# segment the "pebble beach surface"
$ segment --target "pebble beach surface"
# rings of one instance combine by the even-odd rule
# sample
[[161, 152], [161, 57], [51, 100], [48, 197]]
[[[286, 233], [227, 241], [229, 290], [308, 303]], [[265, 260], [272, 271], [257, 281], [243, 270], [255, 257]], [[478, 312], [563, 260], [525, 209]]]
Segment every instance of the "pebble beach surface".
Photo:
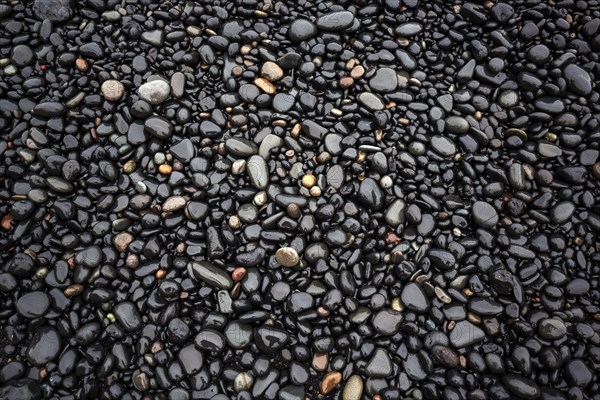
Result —
[[600, 4], [599, 0], [165, 0], [3, 0], [0, 5], [0, 400], [535, 400], [600, 400]]

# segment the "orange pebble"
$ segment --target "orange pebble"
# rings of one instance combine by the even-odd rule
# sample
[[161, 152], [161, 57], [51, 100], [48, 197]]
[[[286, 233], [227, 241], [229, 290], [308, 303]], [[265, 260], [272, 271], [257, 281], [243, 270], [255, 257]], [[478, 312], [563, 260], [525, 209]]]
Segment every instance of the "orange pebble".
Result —
[[159, 166], [159, 172], [162, 174], [169, 175], [172, 171], [173, 170], [172, 166], [171, 166], [167, 164], [163, 164]]

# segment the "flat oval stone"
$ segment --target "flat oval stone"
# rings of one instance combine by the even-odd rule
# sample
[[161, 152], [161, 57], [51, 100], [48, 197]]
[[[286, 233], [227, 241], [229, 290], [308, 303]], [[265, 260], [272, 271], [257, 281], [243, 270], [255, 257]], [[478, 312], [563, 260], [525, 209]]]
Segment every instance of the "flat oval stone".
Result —
[[570, 64], [564, 69], [563, 74], [564, 77], [570, 90], [579, 95], [584, 96], [589, 95], [592, 91], [592, 81], [590, 76], [587, 71], [575, 64]]
[[152, 105], [157, 105], [162, 103], [169, 97], [171, 89], [169, 83], [161, 79], [153, 80], [142, 85], [138, 89], [138, 94], [141, 99]]
[[246, 170], [249, 176], [250, 180], [254, 187], [258, 189], [263, 190], [268, 186], [269, 180], [269, 175], [266, 162], [263, 158], [257, 155], [254, 155], [248, 159], [246, 166]]
[[26, 318], [35, 318], [43, 316], [48, 310], [50, 306], [50, 300], [49, 296], [45, 293], [40, 291], [33, 291], [35, 292], [30, 292], [20, 297], [19, 298], [16, 304], [16, 308], [18, 313], [22, 316]]
[[352, 26], [354, 22], [354, 15], [349, 11], [337, 11], [335, 12], [329, 13], [322, 16], [317, 19], [316, 25], [319, 30], [326, 31], [339, 31], [344, 30]]

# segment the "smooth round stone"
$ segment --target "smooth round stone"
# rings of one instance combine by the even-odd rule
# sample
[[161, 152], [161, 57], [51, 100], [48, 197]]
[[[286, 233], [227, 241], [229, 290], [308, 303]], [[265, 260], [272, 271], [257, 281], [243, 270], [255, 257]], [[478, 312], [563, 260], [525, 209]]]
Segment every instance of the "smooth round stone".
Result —
[[261, 352], [268, 355], [276, 352], [284, 346], [289, 340], [289, 334], [285, 331], [281, 329], [270, 326], [263, 326], [256, 329], [254, 333], [254, 342]]
[[290, 25], [288, 32], [288, 36], [290, 40], [294, 43], [298, 43], [313, 38], [317, 33], [317, 26], [310, 21], [306, 19], [295, 19]]
[[62, 349], [62, 341], [58, 332], [54, 327], [44, 326], [37, 329], [33, 335], [27, 350], [27, 357], [30, 362], [37, 367], [41, 367], [56, 359]]
[[508, 108], [508, 107], [512, 107], [518, 104], [519, 100], [519, 93], [513, 90], [507, 90], [502, 92], [499, 96], [498, 101], [501, 106]]
[[270, 156], [271, 150], [277, 148], [281, 147], [284, 143], [282, 138], [273, 134], [268, 134], [260, 143], [258, 153], [263, 159], [268, 160]]
[[171, 89], [169, 83], [161, 79], [153, 80], [142, 85], [138, 89], [138, 94], [141, 99], [152, 105], [157, 105], [162, 103], [169, 97]]
[[159, 47], [163, 46], [165, 38], [165, 34], [164, 31], [160, 30], [153, 30], [151, 31], [147, 31], [142, 33], [141, 38], [143, 41], [149, 44], [154, 46]]
[[106, 80], [101, 86], [101, 92], [104, 98], [110, 101], [118, 101], [123, 97], [125, 90], [124, 85], [120, 82], [116, 80], [110, 79], [112, 80]]
[[18, 313], [22, 316], [26, 318], [35, 318], [43, 316], [48, 310], [50, 306], [50, 298], [46, 293], [38, 291], [33, 291], [35, 292], [30, 292], [20, 297], [19, 298], [16, 304], [16, 308]]
[[414, 22], [408, 22], [401, 24], [396, 27], [395, 32], [398, 36], [405, 37], [411, 37], [416, 35], [422, 32], [423, 28], [422, 24]]
[[553, 318], [548, 318], [541, 321], [538, 326], [538, 332], [540, 336], [544, 339], [551, 340], [560, 339], [566, 335], [567, 331], [565, 324], [561, 321], [557, 319]]
[[102, 253], [101, 249], [97, 246], [91, 246], [78, 252], [75, 257], [76, 264], [89, 268], [94, 268], [100, 265], [102, 258]]
[[369, 87], [375, 91], [383, 93], [393, 92], [397, 88], [398, 84], [398, 80], [396, 71], [390, 68], [381, 68], [376, 71], [374, 76], [369, 80]]
[[39, 20], [43, 20], [47, 19], [53, 22], [61, 23], [70, 20], [72, 17], [73, 12], [72, 8], [73, 4], [73, 0], [35, 0], [33, 6], [34, 13]]
[[11, 51], [11, 61], [15, 66], [20, 67], [24, 67], [32, 63], [34, 59], [34, 54], [32, 50], [29, 46], [25, 45], [18, 45], [13, 47]]
[[456, 116], [451, 116], [445, 119], [446, 125], [446, 130], [451, 133], [456, 134], [460, 134], [468, 132], [470, 128], [469, 122], [465, 118]]
[[446, 157], [452, 157], [456, 152], [456, 146], [452, 140], [444, 136], [436, 135], [431, 138], [431, 145], [434, 151], [440, 155]]
[[552, 222], [558, 224], [562, 224], [568, 221], [574, 213], [576, 209], [574, 204], [569, 201], [564, 201], [555, 205], [550, 211], [550, 218]]
[[235, 349], [241, 349], [247, 346], [252, 342], [253, 334], [253, 330], [251, 326], [247, 324], [241, 323], [236, 320], [230, 322], [225, 328], [224, 333], [227, 343], [227, 344]]
[[484, 228], [492, 228], [496, 226], [499, 221], [499, 218], [497, 212], [493, 206], [485, 202], [481, 201], [478, 201], [473, 204], [472, 209], [472, 217], [476, 224]]
[[592, 81], [590, 76], [587, 71], [575, 64], [570, 64], [564, 69], [563, 74], [566, 82], [570, 90], [577, 94], [581, 96], [586, 96], [592, 93]]

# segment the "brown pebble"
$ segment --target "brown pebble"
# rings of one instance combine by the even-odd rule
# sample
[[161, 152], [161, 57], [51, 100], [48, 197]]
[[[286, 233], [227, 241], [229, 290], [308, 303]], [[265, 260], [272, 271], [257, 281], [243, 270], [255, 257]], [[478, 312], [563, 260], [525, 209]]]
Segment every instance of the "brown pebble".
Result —
[[329, 358], [328, 353], [321, 353], [317, 352], [313, 354], [312, 362], [312, 366], [315, 371], [321, 372], [326, 370], [329, 364]]
[[325, 308], [321, 306], [319, 306], [316, 311], [318, 316], [321, 317], [325, 317], [329, 316], [330, 312]]
[[287, 213], [290, 218], [296, 219], [300, 218], [301, 214], [301, 210], [299, 206], [295, 203], [290, 203], [287, 207], [286, 209]]
[[159, 279], [163, 279], [165, 278], [167, 274], [167, 270], [162, 268], [158, 270], [157, 270], [156, 274], [156, 278]]
[[365, 73], [365, 68], [359, 65], [357, 66], [356, 66], [351, 70], [350, 75], [354, 80], [360, 79]]
[[333, 390], [341, 381], [342, 377], [341, 373], [337, 371], [331, 371], [324, 376], [320, 386], [320, 390], [322, 394], [327, 394]]
[[7, 214], [5, 215], [4, 215], [1, 222], [1, 226], [3, 230], [7, 231], [11, 229], [13, 218], [11, 214]]
[[393, 232], [389, 231], [391, 232], [387, 232], [384, 237], [384, 241], [388, 244], [394, 245], [399, 244], [401, 240], [400, 237]]
[[598, 162], [593, 165], [593, 174], [597, 177], [595, 178], [600, 178], [600, 162]]
[[89, 64], [85, 59], [81, 58], [77, 58], [75, 62], [76, 69], [82, 72], [84, 72], [88, 71], [89, 67]]
[[236, 282], [240, 281], [245, 277], [247, 272], [246, 268], [242, 267], [236, 267], [232, 273], [232, 280]]
[[266, 93], [269, 94], [273, 94], [277, 91], [275, 87], [272, 83], [267, 80], [263, 78], [257, 78], [254, 82], [254, 84]]
[[262, 65], [261, 70], [261, 76], [268, 80], [268, 81], [273, 82], [280, 80], [284, 75], [284, 73], [280, 66], [273, 62], [267, 61]]
[[64, 291], [64, 293], [66, 297], [72, 297], [77, 296], [83, 292], [84, 290], [84, 286], [79, 284], [74, 284], [67, 287]]
[[131, 233], [127, 232], [121, 232], [114, 236], [113, 241], [113, 245], [117, 250], [120, 253], [124, 253], [128, 248], [131, 242], [133, 242], [134, 238], [134, 237]]

